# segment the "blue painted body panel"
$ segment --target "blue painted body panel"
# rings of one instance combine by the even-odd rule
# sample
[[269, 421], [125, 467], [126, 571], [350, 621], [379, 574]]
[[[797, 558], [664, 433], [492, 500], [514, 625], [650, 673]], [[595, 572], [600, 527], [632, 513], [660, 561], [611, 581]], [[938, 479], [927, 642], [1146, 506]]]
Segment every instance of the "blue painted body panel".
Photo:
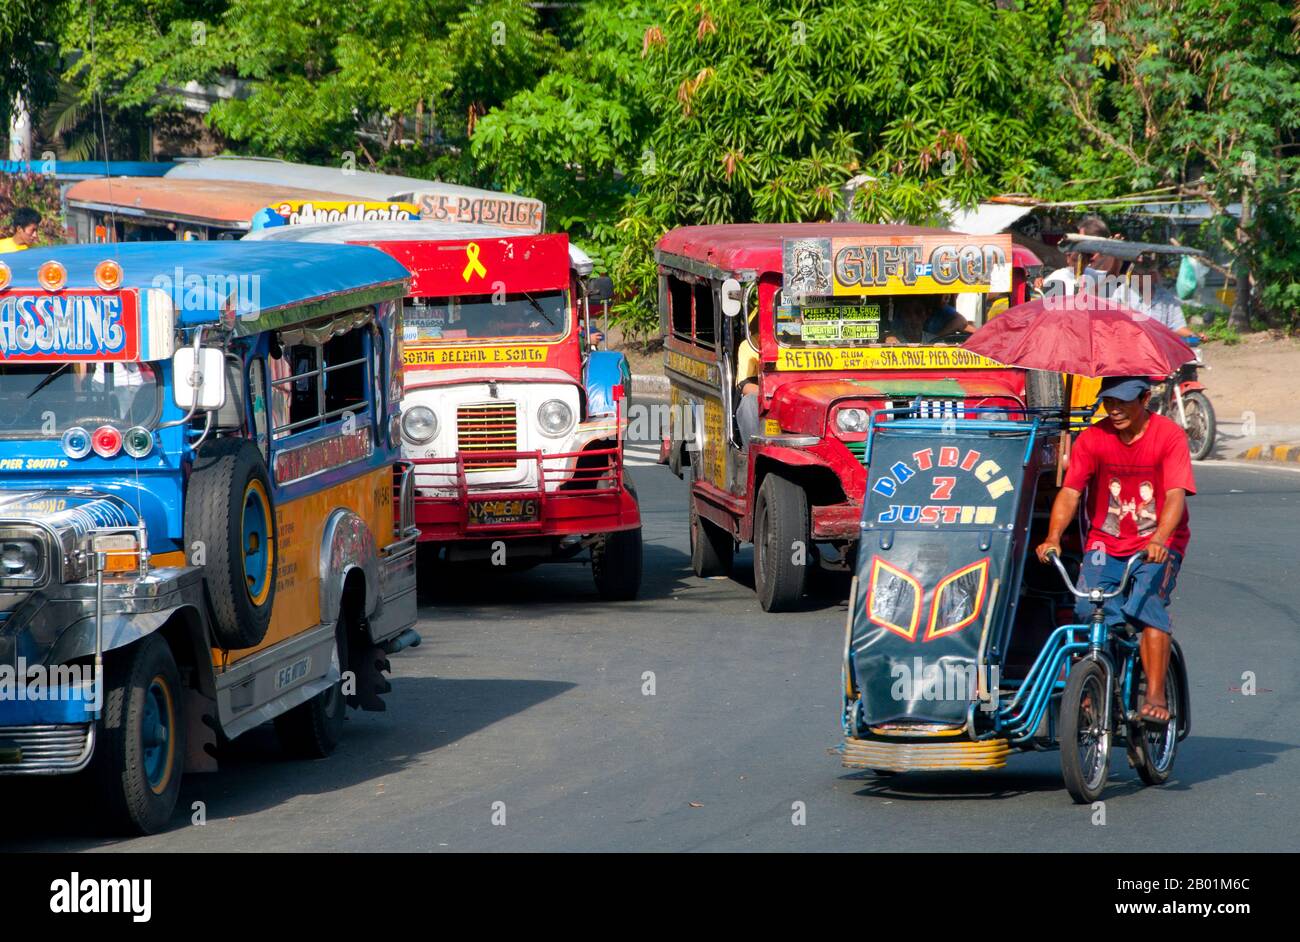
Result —
[[58, 180], [76, 180], [111, 176], [134, 177], [161, 177], [176, 166], [176, 162], [112, 161], [22, 161], [6, 160], [0, 162], [0, 172], [12, 174], [39, 174], [50, 173]]
[[194, 242], [120, 243], [39, 248], [6, 255], [4, 260], [12, 272], [11, 289], [38, 289], [37, 272], [43, 262], [57, 259], [68, 271], [67, 288], [95, 289], [94, 268], [107, 257], [116, 260], [123, 269], [123, 288], [161, 288], [172, 298], [179, 327], [218, 323], [232, 278], [256, 289], [257, 308], [266, 311], [310, 303], [314, 300], [373, 286], [404, 281], [410, 277], [405, 267], [384, 252], [367, 246], [297, 243], [200, 241]]
[[623, 385], [625, 398], [631, 398], [631, 379], [630, 368], [624, 354], [614, 351], [598, 350], [590, 353], [586, 366], [584, 381], [587, 397], [589, 416], [611, 415], [617, 410], [612, 391], [615, 385]]

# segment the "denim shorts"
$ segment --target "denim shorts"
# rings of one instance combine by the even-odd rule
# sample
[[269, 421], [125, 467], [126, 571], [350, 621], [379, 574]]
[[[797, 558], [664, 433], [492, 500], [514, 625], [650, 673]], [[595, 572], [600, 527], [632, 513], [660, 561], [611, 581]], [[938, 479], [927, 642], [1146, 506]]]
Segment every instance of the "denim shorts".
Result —
[[[1137, 565], [1126, 593], [1106, 601], [1105, 610], [1107, 624], [1121, 625], [1127, 622], [1139, 628], [1148, 626], [1172, 634], [1172, 622], [1168, 610], [1183, 556], [1175, 551], [1169, 551], [1167, 560], [1160, 564], [1144, 562]], [[1081, 567], [1078, 587], [1082, 592], [1097, 587], [1110, 592], [1118, 585], [1130, 557], [1106, 555], [1100, 565], [1095, 561], [1098, 553], [1087, 552]], [[1087, 623], [1092, 613], [1092, 605], [1083, 599], [1076, 599], [1075, 613], [1081, 622]]]

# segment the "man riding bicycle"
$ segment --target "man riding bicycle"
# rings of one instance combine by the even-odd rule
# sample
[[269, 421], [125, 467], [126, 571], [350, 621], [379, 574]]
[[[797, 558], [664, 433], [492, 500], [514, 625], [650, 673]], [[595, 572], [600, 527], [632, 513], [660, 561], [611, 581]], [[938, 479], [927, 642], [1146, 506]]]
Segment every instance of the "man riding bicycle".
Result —
[[[1131, 556], [1145, 550], [1147, 559], [1137, 567], [1126, 594], [1105, 603], [1108, 624], [1130, 623], [1141, 629], [1140, 654], [1148, 688], [1139, 715], [1150, 726], [1165, 726], [1171, 721], [1164, 687], [1170, 654], [1172, 624], [1167, 609], [1190, 535], [1185, 498], [1196, 491], [1185, 432], [1173, 421], [1148, 411], [1150, 381], [1139, 377], [1109, 377], [1102, 382], [1101, 397], [1107, 418], [1083, 430], [1071, 448], [1065, 479], [1052, 507], [1047, 538], [1037, 549], [1038, 558], [1045, 563], [1052, 552], [1059, 553], [1061, 536], [1074, 518], [1084, 489], [1093, 495], [1079, 589], [1116, 589]], [[1092, 607], [1082, 598], [1075, 608], [1080, 621], [1087, 622]]]

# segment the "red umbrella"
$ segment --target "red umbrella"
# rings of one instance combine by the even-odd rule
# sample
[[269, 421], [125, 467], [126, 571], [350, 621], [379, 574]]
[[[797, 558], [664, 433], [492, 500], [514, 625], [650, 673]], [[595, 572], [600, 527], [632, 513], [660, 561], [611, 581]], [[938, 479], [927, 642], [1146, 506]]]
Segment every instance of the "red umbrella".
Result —
[[1082, 293], [1071, 296], [1055, 296], [1032, 301], [1011, 308], [979, 328], [962, 347], [1010, 366], [1088, 376], [1169, 376], [1196, 355], [1180, 336], [1150, 316], [1091, 294]]

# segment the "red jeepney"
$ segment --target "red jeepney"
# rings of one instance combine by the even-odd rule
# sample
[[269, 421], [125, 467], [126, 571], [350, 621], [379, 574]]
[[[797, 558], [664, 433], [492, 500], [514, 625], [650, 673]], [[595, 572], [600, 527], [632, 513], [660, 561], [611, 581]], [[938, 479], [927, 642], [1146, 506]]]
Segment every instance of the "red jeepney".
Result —
[[737, 543], [754, 542], [755, 586], [765, 611], [794, 608], [804, 592], [809, 565], [847, 570], [856, 549], [866, 476], [862, 460], [870, 416], [874, 410], [910, 408], [919, 416], [961, 419], [980, 406], [1060, 405], [1060, 378], [1054, 374], [1027, 374], [962, 350], [961, 343], [983, 321], [986, 302], [1003, 295], [1012, 306], [1026, 299], [1027, 269], [1039, 261], [1005, 235], [975, 236], [929, 228], [856, 224], [750, 224], [679, 228], [658, 242], [659, 302], [674, 415], [685, 415], [664, 435], [663, 457], [678, 475], [689, 474], [692, 564], [697, 576], [728, 574]]
[[608, 278], [589, 278], [592, 262], [561, 234], [526, 236], [490, 227], [419, 222], [285, 227], [263, 231], [257, 238], [342, 241], [373, 245], [399, 260], [412, 275], [403, 315], [403, 405], [400, 428], [405, 457], [415, 465], [415, 514], [424, 556], [441, 555], [450, 561], [485, 560], [514, 570], [589, 552], [597, 589], [607, 599], [631, 599], [638, 593], [642, 564], [640, 520], [637, 497], [623, 465], [624, 395], [630, 392], [630, 372], [623, 354], [588, 348], [590, 302], [609, 299]]

